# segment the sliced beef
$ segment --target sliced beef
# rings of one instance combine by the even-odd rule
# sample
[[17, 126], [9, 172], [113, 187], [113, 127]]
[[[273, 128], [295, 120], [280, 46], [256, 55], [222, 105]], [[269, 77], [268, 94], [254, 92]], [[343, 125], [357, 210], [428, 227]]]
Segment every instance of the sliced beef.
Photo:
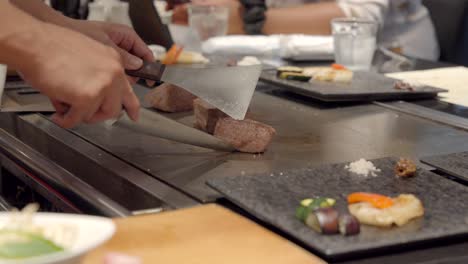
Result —
[[208, 133], [213, 134], [215, 129], [216, 124], [220, 118], [228, 117], [227, 115], [215, 107], [211, 105], [199, 98], [193, 101], [195, 118], [196, 119], [195, 123], [195, 127], [200, 129]]
[[145, 96], [145, 102], [149, 104], [154, 108], [167, 112], [180, 112], [189, 111], [193, 109], [193, 101], [197, 97], [185, 90], [177, 86], [170, 84], [164, 83], [154, 89]]
[[214, 136], [221, 139], [235, 147], [238, 151], [250, 153], [260, 153], [266, 150], [276, 132], [274, 128], [270, 126], [250, 119], [241, 120], [237, 120], [227, 117], [218, 120], [215, 127]]

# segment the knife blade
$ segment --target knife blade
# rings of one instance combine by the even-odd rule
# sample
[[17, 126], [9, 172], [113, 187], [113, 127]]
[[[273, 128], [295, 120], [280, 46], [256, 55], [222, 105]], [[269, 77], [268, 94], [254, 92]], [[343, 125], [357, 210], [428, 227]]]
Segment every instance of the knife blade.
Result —
[[163, 81], [183, 88], [214, 106], [231, 117], [238, 120], [244, 119], [261, 73], [262, 69], [262, 65], [236, 66], [227, 66], [223, 67], [215, 66], [194, 67], [174, 66], [166, 66], [158, 62], [144, 62], [144, 64], [139, 70], [127, 70], [126, 73], [131, 76], [157, 81]]
[[106, 123], [108, 127], [118, 127], [144, 134], [195, 146], [222, 151], [231, 152], [235, 150], [233, 147], [221, 140], [207, 133], [201, 131], [192, 127], [187, 126], [160, 114], [141, 108], [139, 121], [135, 122], [131, 120], [126, 114], [122, 114], [118, 119], [107, 121]]

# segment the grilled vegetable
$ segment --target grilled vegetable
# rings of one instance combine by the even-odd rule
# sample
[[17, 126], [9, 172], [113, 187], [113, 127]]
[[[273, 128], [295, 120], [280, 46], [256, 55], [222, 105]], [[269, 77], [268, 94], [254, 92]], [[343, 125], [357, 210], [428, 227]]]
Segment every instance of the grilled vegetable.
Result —
[[313, 199], [312, 203], [308, 206], [315, 210], [319, 208], [326, 208], [331, 207], [335, 205], [336, 201], [335, 199], [322, 197], [318, 197], [314, 199]]
[[301, 221], [305, 221], [305, 220], [307, 216], [310, 212], [309, 206], [313, 201], [313, 199], [312, 199], [308, 198], [310, 199], [305, 199], [301, 201], [300, 205], [297, 207], [296, 212], [296, 217]]
[[304, 82], [308, 82], [311, 78], [311, 76], [305, 75], [301, 73], [291, 72], [283, 72], [279, 74], [279, 78], [281, 79], [290, 80], [300, 81]]
[[277, 76], [280, 76], [281, 73], [289, 72], [290, 73], [303, 73], [303, 68], [291, 66], [284, 66], [277, 68]]
[[309, 214], [317, 209], [322, 208], [326, 208], [331, 207], [335, 205], [336, 201], [335, 199], [322, 197], [318, 197], [313, 199], [310, 198], [302, 200], [299, 206], [297, 207], [296, 212], [296, 217], [300, 220], [304, 222]]
[[305, 221], [306, 225], [310, 227], [317, 232], [324, 234], [335, 234], [339, 232], [338, 223], [338, 211], [331, 207], [326, 208], [320, 208], [316, 210], [308, 215]]
[[360, 223], [357, 218], [352, 215], [348, 214], [341, 214], [339, 218], [339, 230], [341, 234], [346, 236], [355, 235], [360, 233]]
[[367, 202], [371, 204], [373, 206], [380, 209], [387, 208], [393, 205], [394, 203], [392, 199], [392, 198], [383, 195], [371, 193], [357, 192], [349, 195], [348, 196], [348, 203], [350, 204], [362, 202]]

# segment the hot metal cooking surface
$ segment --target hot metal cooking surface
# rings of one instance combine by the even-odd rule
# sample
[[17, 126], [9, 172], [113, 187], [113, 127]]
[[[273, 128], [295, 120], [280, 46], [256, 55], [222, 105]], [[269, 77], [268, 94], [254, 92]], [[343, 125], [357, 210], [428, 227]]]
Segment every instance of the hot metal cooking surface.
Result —
[[[110, 128], [100, 125], [78, 127], [74, 132], [87, 140], [108, 150], [118, 157], [204, 202], [213, 201], [221, 196], [205, 184], [207, 180], [218, 177], [235, 176], [259, 173], [266, 174], [307, 166], [356, 160], [363, 157], [368, 159], [390, 156], [402, 156], [415, 158], [424, 156], [468, 150], [468, 133], [412, 116], [399, 113], [373, 104], [351, 105], [342, 105], [320, 104], [307, 98], [278, 90], [261, 84], [254, 96], [250, 110], [252, 118], [276, 127], [277, 135], [266, 153], [259, 155], [236, 153], [227, 154], [147, 136], [114, 127]], [[168, 116], [189, 125], [193, 124], [194, 119], [192, 113], [168, 114]], [[137, 85], [136, 90], [141, 96], [149, 90]]]

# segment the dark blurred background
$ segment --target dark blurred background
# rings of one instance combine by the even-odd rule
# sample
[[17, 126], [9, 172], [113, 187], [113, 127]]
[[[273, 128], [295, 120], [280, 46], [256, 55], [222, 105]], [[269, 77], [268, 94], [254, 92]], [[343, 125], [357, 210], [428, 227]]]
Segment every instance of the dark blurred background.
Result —
[[[423, 0], [424, 5], [428, 8], [434, 23], [441, 50], [440, 62], [441, 61], [468, 66], [468, 15], [467, 8], [468, 0]], [[51, 0], [51, 5], [55, 8], [61, 11], [66, 15], [75, 18], [85, 19], [87, 16], [87, 3], [92, 0]]]
[[440, 60], [443, 61], [468, 66], [468, 17], [467, 8], [468, 0], [423, 0], [424, 5], [428, 8], [435, 26], [441, 52]]

